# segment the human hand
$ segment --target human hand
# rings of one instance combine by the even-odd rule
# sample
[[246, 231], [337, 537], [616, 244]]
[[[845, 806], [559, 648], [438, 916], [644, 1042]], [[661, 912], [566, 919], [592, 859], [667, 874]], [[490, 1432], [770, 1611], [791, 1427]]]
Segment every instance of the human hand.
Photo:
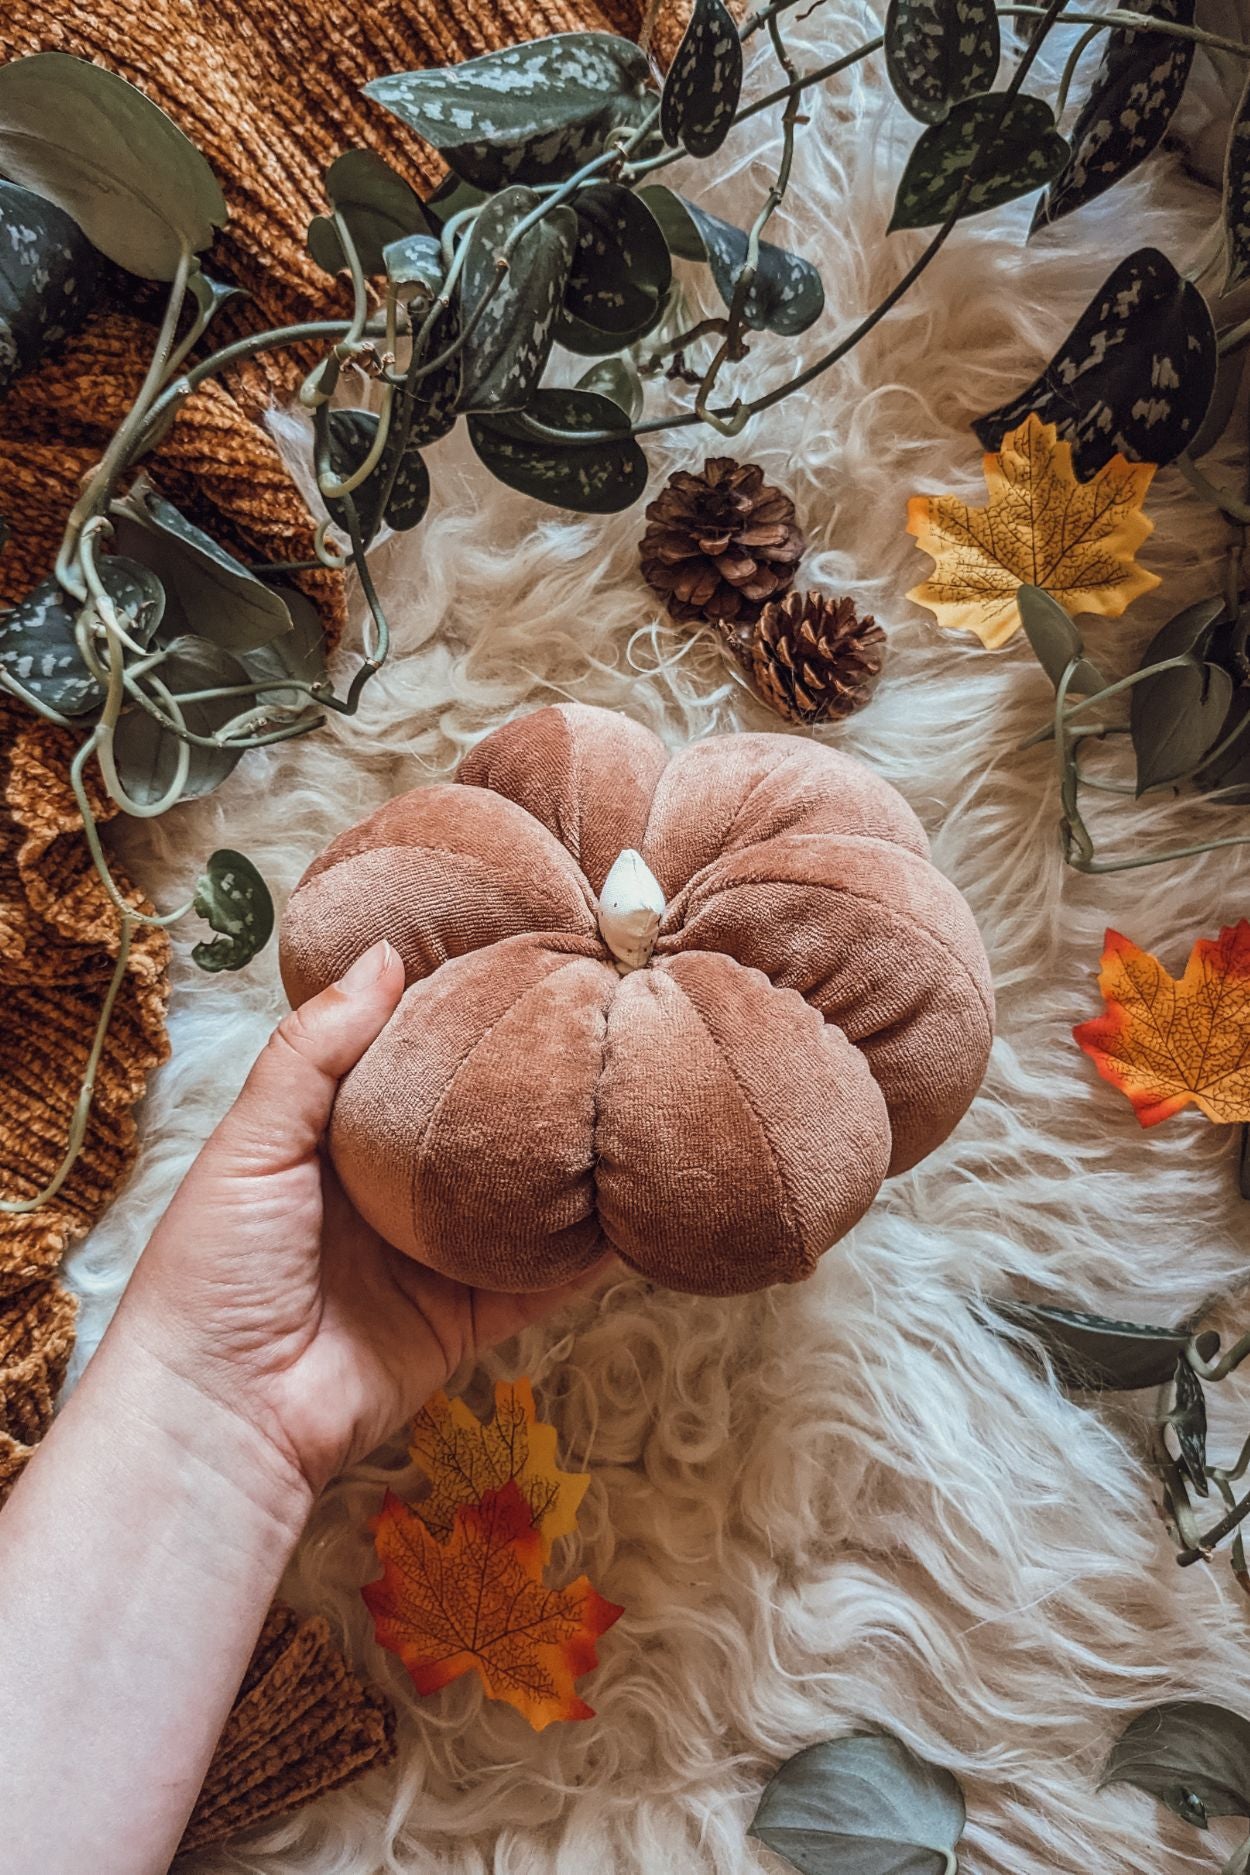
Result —
[[315, 1494], [342, 1467], [373, 1448], [441, 1386], [458, 1365], [544, 1315], [593, 1281], [603, 1264], [555, 1291], [516, 1294], [471, 1288], [424, 1268], [384, 1242], [352, 1209], [321, 1149], [338, 1083], [381, 1032], [404, 992], [404, 972], [397, 954], [383, 941], [364, 954], [340, 981], [285, 1017], [255, 1064], [238, 1099], [202, 1149], [140, 1260], [114, 1325], [217, 1407], [246, 1416]]

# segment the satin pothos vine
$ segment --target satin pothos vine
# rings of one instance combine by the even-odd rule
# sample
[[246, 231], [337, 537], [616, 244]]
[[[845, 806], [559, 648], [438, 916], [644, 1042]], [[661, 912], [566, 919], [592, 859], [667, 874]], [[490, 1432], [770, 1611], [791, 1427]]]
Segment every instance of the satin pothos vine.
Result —
[[[632, 504], [646, 484], [645, 435], [698, 423], [726, 436], [839, 364], [907, 293], [963, 218], [1040, 190], [1035, 228], [1070, 214], [1125, 175], [1159, 143], [1179, 99], [1197, 46], [1250, 62], [1250, 48], [1194, 27], [1193, 0], [1160, 0], [1094, 17], [1057, 1], [995, 8], [988, 0], [891, 0], [884, 32], [803, 70], [785, 40], [794, 0], [768, 0], [738, 22], [722, 0], [695, 0], [683, 39], [662, 80], [642, 47], [608, 32], [558, 34], [446, 68], [375, 77], [367, 93], [440, 151], [449, 174], [427, 199], [377, 153], [348, 149], [327, 170], [327, 208], [308, 229], [313, 259], [344, 283], [343, 316], [252, 333], [214, 349], [212, 321], [232, 292], [200, 264], [229, 210], [203, 155], [150, 100], [115, 74], [57, 51], [0, 67], [0, 220], [8, 236], [0, 284], [0, 389], [55, 344], [71, 344], [87, 313], [134, 278], [165, 283], [168, 297], [141, 389], [77, 498], [48, 577], [0, 618], [0, 687], [79, 738], [71, 775], [94, 860], [118, 913], [119, 955], [63, 1164], [46, 1190], [0, 1205], [32, 1210], [64, 1182], [85, 1130], [93, 1070], [135, 926], [198, 912], [219, 935], [193, 953], [205, 969], [239, 969], [269, 937], [269, 892], [244, 854], [213, 855], [190, 905], [146, 914], [116, 889], [93, 820], [83, 775], [91, 763], [124, 813], [147, 818], [216, 787], [250, 749], [314, 731], [330, 712], [353, 716], [388, 651], [387, 623], [369, 571], [368, 548], [383, 532], [419, 526], [430, 496], [426, 451], [462, 420], [484, 468], [509, 485], [560, 507], [601, 514]], [[316, 614], [285, 582], [296, 565], [246, 566], [182, 516], [145, 474], [144, 460], [195, 389], [247, 356], [318, 342], [325, 349], [299, 391], [312, 420], [315, 477], [324, 506], [314, 563], [355, 569], [368, 611], [359, 663], [341, 692], [328, 680]], [[1068, 344], [1085, 348], [1076, 374], [1048, 371], [1010, 408], [976, 419], [989, 447], [1032, 410], [1074, 444], [1080, 473], [1094, 473], [1105, 447], [1160, 463], [1197, 449], [1220, 346], [1235, 351], [1250, 328], [1216, 333], [1211, 307], [1165, 258], [1145, 249], [1124, 261], [1134, 289], [1093, 303]], [[805, 95], [861, 60], [881, 54], [901, 105], [921, 127], [900, 176], [889, 230], [927, 233], [878, 305], [787, 370], [787, 348], [822, 317], [825, 295], [816, 261], [768, 241], [766, 231], [790, 189]], [[761, 200], [732, 224], [670, 186], [663, 174], [683, 157], [710, 168], [737, 125], [767, 112], [776, 116], [778, 159]], [[1230, 281], [1250, 274], [1250, 113], [1243, 98], [1233, 129], [1226, 229]], [[1080, 25], [1054, 98], [1043, 97], [1033, 76], [1039, 51], [1056, 28]], [[783, 366], [769, 389], [747, 398], [733, 389], [735, 366], [764, 342]], [[744, 49], [762, 35], [777, 82], [743, 99]], [[1068, 129], [1059, 128], [1087, 49], [1101, 40], [1104, 54]], [[556, 348], [587, 361], [573, 388], [548, 377]], [[376, 387], [368, 410], [346, 396], [363, 375]], [[1002, 20], [1015, 21], [1014, 49], [1004, 54]], [[1146, 418], [1134, 386], [1154, 384]]]

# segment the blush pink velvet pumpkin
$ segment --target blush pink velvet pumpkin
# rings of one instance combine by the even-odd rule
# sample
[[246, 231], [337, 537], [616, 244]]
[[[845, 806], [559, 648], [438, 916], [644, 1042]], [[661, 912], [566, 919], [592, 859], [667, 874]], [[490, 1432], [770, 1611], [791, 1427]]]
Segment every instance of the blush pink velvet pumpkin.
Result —
[[[561, 704], [510, 722], [473, 749], [451, 784], [419, 787], [336, 838], [295, 888], [283, 921], [280, 963], [293, 1005], [332, 982], [376, 939], [387, 936], [406, 964], [407, 992], [387, 1028], [340, 1087], [328, 1142], [335, 1167], [358, 1210], [392, 1243], [429, 1266], [466, 1281], [519, 1291], [556, 1285], [613, 1248], [628, 1265], [670, 1288], [724, 1295], [800, 1278], [866, 1211], [884, 1178], [916, 1163], [949, 1133], [979, 1086], [991, 1041], [993, 1002], [985, 954], [964, 899], [928, 861], [924, 831], [899, 795], [860, 763], [808, 739], [745, 733], [699, 742], [670, 757], [653, 734], [613, 712]], [[648, 965], [621, 975], [600, 934], [599, 893], [624, 849], [639, 851], [668, 901]]]

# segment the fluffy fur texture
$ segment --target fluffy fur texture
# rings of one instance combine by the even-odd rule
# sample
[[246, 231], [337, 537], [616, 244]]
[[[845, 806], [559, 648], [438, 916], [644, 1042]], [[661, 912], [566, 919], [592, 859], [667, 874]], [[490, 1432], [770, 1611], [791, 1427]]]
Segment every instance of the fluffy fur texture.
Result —
[[[903, 527], [908, 494], [952, 488], [978, 500], [979, 454], [967, 422], [1026, 384], [1119, 255], [1154, 240], [1183, 265], [1202, 249], [1215, 205], [1167, 160], [1024, 248], [1030, 205], [1021, 202], [963, 228], [897, 309], [834, 375], [755, 422], [736, 447], [794, 493], [811, 546], [805, 581], [853, 594], [889, 628], [892, 654], [876, 701], [835, 737], [896, 784], [930, 830], [936, 859], [968, 897], [991, 952], [1000, 1034], [983, 1091], [943, 1148], [898, 1180], [808, 1283], [726, 1301], [665, 1293], [630, 1279], [501, 1353], [489, 1371], [533, 1374], [542, 1411], [559, 1424], [564, 1462], [594, 1474], [579, 1532], [562, 1559], [627, 1608], [585, 1689], [598, 1718], [535, 1735], [467, 1683], [422, 1702], [372, 1643], [358, 1587], [375, 1572], [366, 1525], [386, 1485], [411, 1487], [399, 1441], [326, 1492], [284, 1587], [293, 1602], [329, 1614], [357, 1662], [389, 1681], [402, 1712], [398, 1766], [200, 1865], [204, 1875], [742, 1875], [771, 1863], [744, 1833], [765, 1776], [798, 1747], [856, 1726], [885, 1726], [960, 1775], [968, 1796], [968, 1875], [1115, 1875], [1212, 1865], [1210, 1843], [1128, 1789], [1095, 1790], [1102, 1755], [1130, 1712], [1161, 1697], [1200, 1693], [1250, 1710], [1246, 1608], [1224, 1568], [1177, 1570], [1141, 1456], [1143, 1412], [1069, 1402], [975, 1321], [969, 1302], [1019, 1292], [1166, 1322], [1245, 1277], [1246, 1208], [1235, 1198], [1230, 1135], [1187, 1116], [1147, 1134], [1071, 1042], [1070, 1024], [1098, 1010], [1094, 973], [1107, 923], [1181, 965], [1191, 940], [1246, 910], [1246, 862], [1236, 849], [1148, 871], [1085, 879], [1062, 867], [1048, 751], [1015, 752], [1050, 704], [1050, 688], [1020, 642], [996, 654], [940, 634], [902, 595], [927, 570]], [[212, 800], [132, 830], [126, 863], [168, 905], [219, 841], [247, 850], [283, 895], [331, 835], [399, 790], [450, 774], [464, 749], [511, 713], [565, 696], [625, 709], [675, 743], [732, 726], [776, 727], [729, 676], [715, 647], [665, 625], [635, 571], [641, 509], [606, 521], [562, 518], [494, 485], [458, 437], [431, 451], [434, 505], [424, 528], [378, 555], [397, 647], [359, 722], [248, 760]], [[879, 58], [858, 64], [812, 100], [778, 234], [819, 257], [831, 300], [818, 337], [755, 344], [743, 381], [767, 384], [876, 302], [924, 239], [883, 234], [903, 152], [916, 134], [887, 96]], [[241, 979], [197, 975], [180, 938], [170, 1060], [152, 1084], [137, 1176], [73, 1263], [87, 1348], [105, 1321], [147, 1232], [283, 1006], [273, 950]], [[1149, 501], [1159, 528], [1142, 553], [1163, 587], [1088, 639], [1113, 670], [1126, 670], [1160, 618], [1215, 585], [1220, 529], [1166, 473]], [[1121, 852], [1244, 827], [1244, 814], [1107, 799], [1095, 819]], [[778, 146], [762, 117], [735, 135], [710, 205], [741, 216], [763, 189]], [[829, 0], [793, 32], [801, 64], [814, 65], [879, 29], [859, 0]], [[688, 428], [648, 444], [657, 476], [724, 447]], [[751, 84], [776, 83], [755, 49]], [[1042, 66], [1053, 84], [1068, 36]]]

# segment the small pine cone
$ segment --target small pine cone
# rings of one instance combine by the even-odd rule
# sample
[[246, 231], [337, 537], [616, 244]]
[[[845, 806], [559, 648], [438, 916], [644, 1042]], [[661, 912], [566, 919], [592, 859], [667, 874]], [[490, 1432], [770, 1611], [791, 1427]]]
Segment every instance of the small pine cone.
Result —
[[749, 633], [736, 635], [734, 645], [758, 694], [784, 718], [809, 725], [846, 718], [869, 700], [882, 666], [885, 635], [872, 616], [860, 619], [850, 598], [835, 600], [814, 592], [790, 592], [783, 600], [767, 605]]
[[765, 483], [759, 466], [721, 458], [707, 460], [700, 475], [677, 472], [646, 510], [648, 523], [640, 548], [643, 575], [653, 589], [664, 597], [670, 615], [681, 622], [752, 623], [765, 604], [789, 590], [806, 543], [795, 522], [794, 503], [780, 490]]

